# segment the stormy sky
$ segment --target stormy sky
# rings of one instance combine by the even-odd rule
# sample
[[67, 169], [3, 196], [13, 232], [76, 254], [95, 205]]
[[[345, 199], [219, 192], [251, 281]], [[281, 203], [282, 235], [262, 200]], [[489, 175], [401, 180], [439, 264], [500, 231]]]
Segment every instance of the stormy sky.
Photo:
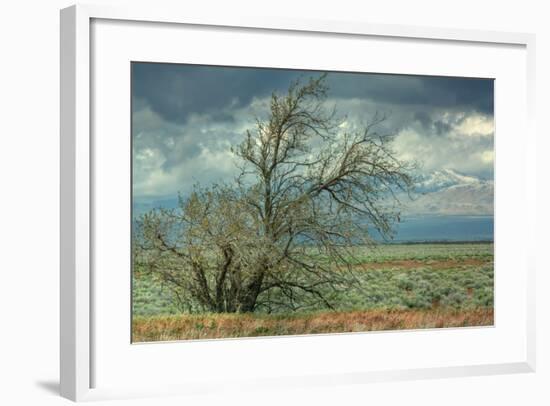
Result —
[[[321, 72], [271, 69], [218, 67], [193, 65], [142, 63], [132, 63], [133, 194], [136, 202], [172, 198], [179, 192], [186, 193], [196, 182], [203, 185], [220, 180], [229, 180], [236, 172], [234, 160], [229, 148], [243, 139], [246, 129], [254, 127], [255, 116], [266, 117], [271, 92], [285, 92], [293, 79], [315, 77]], [[329, 89], [327, 106], [336, 106], [338, 114], [347, 118], [344, 126], [353, 127], [368, 123], [376, 112], [388, 115], [380, 130], [396, 132], [395, 148], [400, 158], [421, 161], [423, 173], [446, 169], [477, 178], [492, 180], [494, 154], [493, 79], [482, 79], [329, 72], [327, 79]]]

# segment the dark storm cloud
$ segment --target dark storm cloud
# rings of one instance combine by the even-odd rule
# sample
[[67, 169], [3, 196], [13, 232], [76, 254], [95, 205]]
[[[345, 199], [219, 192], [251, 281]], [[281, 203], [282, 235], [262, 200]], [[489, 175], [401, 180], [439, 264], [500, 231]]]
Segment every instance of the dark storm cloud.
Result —
[[438, 136], [444, 135], [450, 132], [452, 128], [452, 125], [443, 121], [439, 120], [438, 120], [433, 123], [434, 128]]
[[427, 92], [425, 93], [431, 93], [436, 100], [440, 99], [442, 104], [449, 107], [458, 106], [471, 106], [480, 113], [492, 115], [494, 107], [494, 81], [490, 79], [462, 78], [449, 78], [431, 77], [422, 79]]
[[[144, 99], [150, 105], [151, 109], [169, 121], [181, 123], [185, 122], [191, 113], [208, 113], [217, 121], [230, 121], [232, 116], [220, 110], [228, 106], [235, 108], [247, 106], [254, 97], [263, 97], [274, 91], [285, 91], [292, 80], [301, 77], [306, 78], [321, 73], [314, 71], [297, 71], [277, 69], [265, 69], [153, 63], [133, 63], [132, 68], [132, 82], [133, 96], [136, 103]], [[486, 79], [370, 74], [331, 72], [328, 77], [331, 97], [368, 99], [378, 103], [414, 106], [427, 106], [452, 109], [463, 108], [491, 115], [493, 114], [493, 81]]]
[[418, 111], [414, 113], [413, 118], [420, 123], [423, 128], [425, 129], [429, 128], [432, 124], [432, 120], [430, 116], [427, 112], [423, 111]]
[[[420, 124], [420, 128], [424, 135], [428, 136], [433, 135], [444, 136], [448, 134], [452, 129], [454, 124], [458, 123], [460, 119], [456, 120], [456, 122], [452, 124], [444, 121], [438, 118], [437, 112], [415, 111], [412, 118], [411, 122], [415, 121]], [[409, 124], [409, 128], [414, 125]]]
[[208, 113], [218, 121], [230, 121], [232, 116], [219, 111], [229, 105], [236, 108], [248, 105], [253, 97], [259, 97], [269, 94], [275, 90], [286, 88], [291, 80], [297, 76], [296, 72], [283, 70], [221, 67], [193, 65], [148, 63], [133, 63], [132, 68], [132, 86], [134, 100], [145, 99], [154, 111], [167, 120], [180, 123], [185, 122], [190, 113]]
[[493, 80], [487, 79], [444, 77], [371, 74], [334, 73], [329, 75], [329, 83], [331, 83], [331, 95], [339, 97], [355, 97], [369, 99], [379, 103], [415, 106], [427, 106], [450, 109], [465, 108], [489, 115], [493, 115]]

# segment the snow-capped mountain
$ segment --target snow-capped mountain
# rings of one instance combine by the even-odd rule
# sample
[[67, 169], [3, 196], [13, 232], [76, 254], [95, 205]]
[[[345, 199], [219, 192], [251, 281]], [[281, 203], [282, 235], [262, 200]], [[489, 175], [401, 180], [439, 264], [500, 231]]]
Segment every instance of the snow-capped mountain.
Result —
[[410, 215], [492, 215], [494, 204], [494, 182], [461, 174], [450, 169], [445, 169], [421, 176], [417, 184], [416, 193], [412, 201], [404, 201], [406, 208], [404, 212]]
[[[410, 200], [407, 196], [401, 196], [400, 200], [403, 205], [401, 212], [405, 216], [421, 216], [430, 215], [434, 216], [451, 215], [485, 216], [493, 214], [494, 186], [493, 181], [486, 180], [462, 174], [450, 169], [443, 169], [419, 176], [416, 184], [415, 192]], [[133, 212], [134, 218], [156, 207], [172, 208], [177, 207], [177, 198], [171, 198], [134, 200]]]
[[450, 169], [443, 169], [427, 174], [421, 175], [419, 180], [416, 185], [418, 192], [431, 192], [443, 189], [444, 188], [456, 185], [462, 185], [482, 183], [486, 181], [470, 176], [464, 175]]

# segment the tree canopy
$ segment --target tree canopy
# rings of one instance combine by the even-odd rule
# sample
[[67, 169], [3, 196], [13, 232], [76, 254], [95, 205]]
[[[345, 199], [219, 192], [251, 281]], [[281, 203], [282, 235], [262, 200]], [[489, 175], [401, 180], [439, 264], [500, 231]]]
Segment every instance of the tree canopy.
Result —
[[295, 81], [285, 94], [272, 93], [268, 119], [256, 119], [256, 126], [246, 131], [243, 142], [231, 148], [239, 163], [240, 172], [234, 182], [195, 187], [189, 196], [180, 196], [178, 208], [153, 210], [139, 218], [134, 237], [134, 264], [170, 285], [183, 311], [237, 312], [298, 310], [321, 304], [332, 309], [331, 292], [358, 286], [354, 271], [356, 247], [373, 243], [373, 233], [391, 239], [394, 223], [400, 220], [399, 197], [411, 192], [413, 163], [399, 160], [391, 146], [395, 135], [378, 132], [379, 124], [387, 118], [376, 113], [370, 123], [359, 129], [348, 130], [333, 108], [328, 108], [326, 75], [305, 82]]

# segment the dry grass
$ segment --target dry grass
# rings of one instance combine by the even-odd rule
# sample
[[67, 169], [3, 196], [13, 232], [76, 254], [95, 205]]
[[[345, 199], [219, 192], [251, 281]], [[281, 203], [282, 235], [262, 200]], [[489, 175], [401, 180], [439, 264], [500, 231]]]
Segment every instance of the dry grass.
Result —
[[299, 314], [287, 316], [280, 316], [249, 314], [217, 314], [183, 315], [148, 317], [135, 317], [133, 323], [133, 342], [142, 342], [197, 339], [290, 335], [374, 331], [387, 330], [479, 326], [493, 326], [493, 308], [481, 308], [462, 310], [438, 308], [424, 310], [378, 310], [335, 312], [321, 312], [310, 314]]
[[366, 270], [371, 269], [391, 269], [395, 268], [402, 269], [414, 269], [423, 268], [443, 270], [444, 269], [460, 268], [472, 266], [480, 266], [492, 263], [492, 258], [462, 258], [458, 259], [432, 260], [407, 259], [399, 260], [389, 260], [382, 262], [373, 262], [371, 263], [367, 262], [356, 267]]

